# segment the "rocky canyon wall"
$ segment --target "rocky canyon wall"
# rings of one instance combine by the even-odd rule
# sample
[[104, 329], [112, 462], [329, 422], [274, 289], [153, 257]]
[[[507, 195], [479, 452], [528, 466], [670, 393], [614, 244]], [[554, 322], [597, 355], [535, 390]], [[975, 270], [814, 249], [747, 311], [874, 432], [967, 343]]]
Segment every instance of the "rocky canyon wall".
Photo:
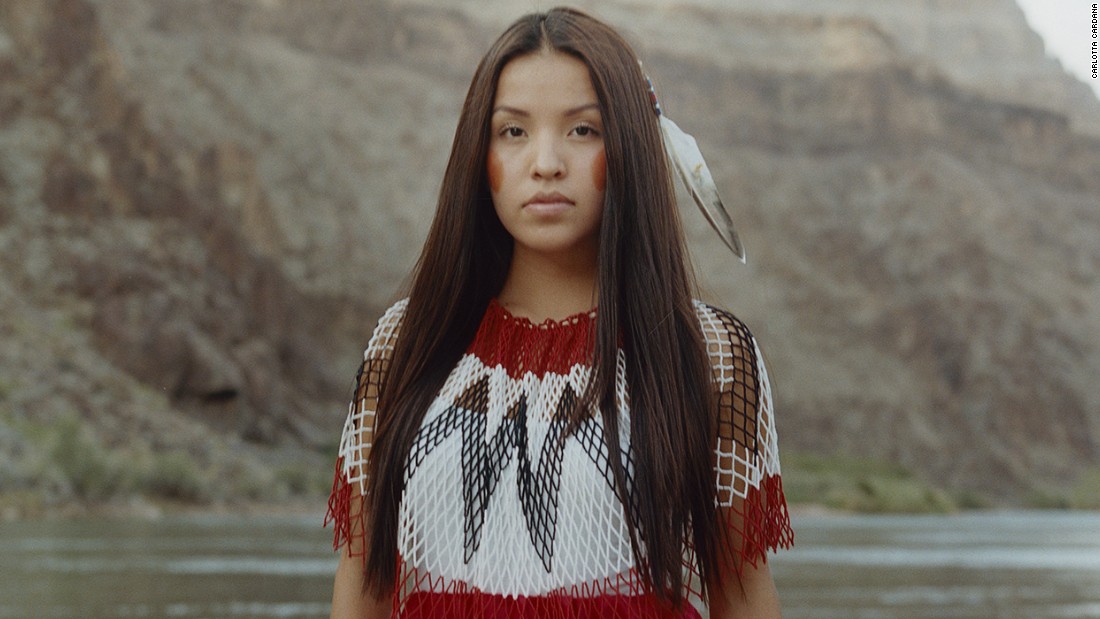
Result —
[[[72, 496], [63, 472], [41, 462], [40, 427], [70, 416], [81, 420], [88, 441], [139, 459], [169, 449], [189, 454], [206, 472], [232, 481], [217, 497], [280, 484], [290, 493], [303, 483], [271, 472], [292, 461], [320, 470], [337, 437], [355, 361], [381, 309], [397, 297], [427, 229], [459, 109], [473, 67], [499, 29], [529, 8], [513, 2], [298, 2], [291, 0], [30, 0], [0, 6], [0, 330], [0, 451], [17, 463], [4, 488], [51, 487], [55, 496]], [[760, 337], [774, 377], [783, 445], [794, 452], [839, 453], [899, 462], [936, 485], [1017, 503], [1039, 488], [1069, 486], [1083, 472], [1100, 466], [1100, 340], [1100, 103], [1049, 60], [1012, 1], [687, 2], [674, 4], [637, 1], [580, 3], [622, 29], [640, 50], [670, 116], [699, 139], [750, 253], [747, 267], [734, 262], [696, 213], [683, 213], [706, 297], [736, 311]]]

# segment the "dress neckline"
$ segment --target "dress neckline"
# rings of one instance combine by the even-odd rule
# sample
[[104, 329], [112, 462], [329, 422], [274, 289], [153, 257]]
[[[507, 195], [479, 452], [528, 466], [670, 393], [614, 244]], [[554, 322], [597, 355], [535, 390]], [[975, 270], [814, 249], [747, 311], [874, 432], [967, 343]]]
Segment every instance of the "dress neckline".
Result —
[[488, 311], [496, 314], [499, 319], [514, 326], [523, 328], [548, 331], [566, 329], [579, 326], [589, 326], [596, 318], [597, 308], [575, 313], [561, 319], [547, 318], [540, 322], [536, 323], [529, 318], [515, 315], [506, 308], [497, 297], [492, 297], [489, 302]]
[[539, 378], [548, 373], [567, 375], [575, 366], [591, 364], [591, 350], [596, 327], [594, 317], [596, 311], [580, 312], [559, 320], [548, 319], [536, 324], [527, 318], [514, 315], [501, 305], [498, 300], [492, 298], [476, 334], [467, 351], [489, 367], [503, 367], [513, 379], [530, 373]]

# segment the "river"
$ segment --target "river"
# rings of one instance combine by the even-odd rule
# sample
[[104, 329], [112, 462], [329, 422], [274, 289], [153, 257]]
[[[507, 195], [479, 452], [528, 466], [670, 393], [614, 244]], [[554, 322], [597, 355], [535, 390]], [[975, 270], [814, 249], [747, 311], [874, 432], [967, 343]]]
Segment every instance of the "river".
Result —
[[[796, 548], [773, 557], [771, 563], [787, 619], [1060, 618], [1100, 619], [1100, 513], [1060, 512], [979, 512], [941, 516], [796, 515]], [[87, 519], [1, 523], [0, 533], [0, 618], [302, 618], [327, 617], [335, 559], [330, 549], [330, 533], [319, 526], [320, 516], [247, 517], [222, 515], [180, 515], [151, 520]]]

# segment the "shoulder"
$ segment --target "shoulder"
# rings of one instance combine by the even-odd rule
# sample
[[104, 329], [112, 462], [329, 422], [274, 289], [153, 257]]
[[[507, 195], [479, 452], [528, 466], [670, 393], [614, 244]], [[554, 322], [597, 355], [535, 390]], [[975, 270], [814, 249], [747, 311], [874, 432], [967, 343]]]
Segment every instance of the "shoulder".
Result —
[[748, 326], [731, 312], [697, 300], [693, 300], [696, 313], [708, 351], [713, 355], [716, 347], [724, 349], [730, 347], [746, 350], [746, 355], [755, 358], [756, 354], [756, 341]]
[[403, 298], [389, 307], [379, 319], [375, 327], [364, 355], [364, 359], [376, 358], [382, 356], [388, 356], [396, 341], [408, 302], [408, 298]]
[[764, 360], [758, 343], [746, 324], [729, 311], [695, 300], [695, 308], [702, 332], [704, 343], [716, 381], [720, 389], [736, 388], [738, 384], [743, 384], [755, 392], [759, 390], [770, 391]]

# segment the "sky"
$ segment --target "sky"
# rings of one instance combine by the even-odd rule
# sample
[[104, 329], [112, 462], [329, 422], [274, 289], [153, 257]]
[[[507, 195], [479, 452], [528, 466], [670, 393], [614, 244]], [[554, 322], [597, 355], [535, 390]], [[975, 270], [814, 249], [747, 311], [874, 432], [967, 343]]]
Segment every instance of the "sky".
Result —
[[1016, 0], [1024, 12], [1032, 28], [1038, 32], [1044, 40], [1048, 54], [1060, 60], [1065, 69], [1090, 87], [1100, 98], [1100, 78], [1093, 78], [1091, 65], [1093, 61], [1091, 56], [1092, 32], [1092, 0]]

